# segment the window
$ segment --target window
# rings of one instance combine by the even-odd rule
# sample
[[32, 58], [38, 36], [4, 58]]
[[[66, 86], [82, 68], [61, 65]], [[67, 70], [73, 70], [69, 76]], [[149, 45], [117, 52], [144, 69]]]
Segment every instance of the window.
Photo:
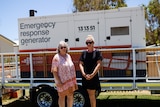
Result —
[[129, 26], [126, 26], [122, 27], [111, 27], [111, 36], [124, 35], [129, 35]]

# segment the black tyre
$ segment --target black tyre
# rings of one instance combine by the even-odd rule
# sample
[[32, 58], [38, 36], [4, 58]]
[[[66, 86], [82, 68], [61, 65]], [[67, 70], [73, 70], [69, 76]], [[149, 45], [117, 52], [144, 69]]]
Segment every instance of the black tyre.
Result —
[[88, 94], [86, 90], [82, 88], [82, 86], [77, 87], [80, 88], [74, 92], [74, 100], [73, 107], [89, 107], [90, 106], [89, 103], [90, 105]]
[[36, 93], [34, 98], [35, 98], [34, 102], [35, 100], [35, 105], [37, 105], [37, 107], [58, 107], [58, 95], [56, 90], [52, 88], [48, 87], [44, 87], [46, 88], [39, 89], [37, 93]]

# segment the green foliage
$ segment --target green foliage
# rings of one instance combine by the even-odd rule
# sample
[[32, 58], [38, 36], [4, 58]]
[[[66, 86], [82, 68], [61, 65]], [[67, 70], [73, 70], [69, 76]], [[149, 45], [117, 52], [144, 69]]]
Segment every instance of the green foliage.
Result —
[[159, 26], [160, 20], [160, 5], [159, 0], [150, 0], [149, 4], [146, 8], [146, 39], [147, 45], [154, 45], [152, 44], [159, 45], [160, 43], [160, 30]]
[[103, 10], [111, 9], [121, 7], [127, 7], [126, 2], [125, 4], [125, 0], [74, 0], [73, 3], [73, 8], [74, 6], [73, 12], [79, 12], [88, 11]]

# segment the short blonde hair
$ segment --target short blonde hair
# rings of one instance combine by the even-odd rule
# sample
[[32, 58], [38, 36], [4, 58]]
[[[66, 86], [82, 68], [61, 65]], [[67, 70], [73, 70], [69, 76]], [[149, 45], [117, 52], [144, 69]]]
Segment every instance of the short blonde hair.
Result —
[[66, 47], [67, 50], [65, 51], [68, 52], [69, 48], [68, 44], [64, 41], [60, 41], [58, 47], [58, 54], [60, 51], [61, 46], [62, 47]]
[[94, 39], [95, 38], [91, 35], [88, 35], [86, 39], [87, 42], [88, 40], [91, 41], [95, 42]]

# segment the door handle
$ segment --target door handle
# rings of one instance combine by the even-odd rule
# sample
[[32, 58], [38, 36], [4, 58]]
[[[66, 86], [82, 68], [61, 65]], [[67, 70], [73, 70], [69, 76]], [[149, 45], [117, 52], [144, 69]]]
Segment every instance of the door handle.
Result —
[[107, 36], [106, 39], [109, 40], [110, 40], [110, 36]]

